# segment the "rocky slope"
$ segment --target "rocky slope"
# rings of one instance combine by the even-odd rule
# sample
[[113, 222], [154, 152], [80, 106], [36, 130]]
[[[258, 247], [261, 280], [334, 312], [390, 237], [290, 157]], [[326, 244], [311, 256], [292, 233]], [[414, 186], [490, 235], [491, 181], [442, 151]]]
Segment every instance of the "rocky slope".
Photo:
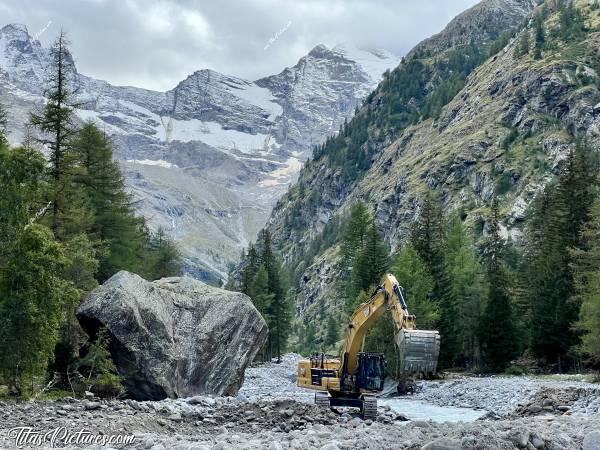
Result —
[[[277, 204], [268, 225], [287, 263], [302, 270], [296, 305], [299, 312], [313, 316], [334, 293], [336, 245], [323, 249], [313, 258], [305, 259], [305, 250], [334, 216], [342, 216], [355, 201], [362, 200], [372, 209], [380, 230], [393, 251], [406, 236], [411, 222], [418, 213], [420, 199], [429, 188], [439, 192], [448, 212], [463, 208], [467, 215], [467, 223], [477, 232], [483, 232], [487, 208], [494, 192], [500, 196], [503, 216], [503, 232], [515, 239], [519, 238], [527, 207], [540, 189], [559, 171], [560, 164], [573, 144], [573, 135], [586, 136], [593, 147], [600, 148], [600, 80], [597, 72], [600, 68], [600, 14], [593, 2], [578, 1], [577, 6], [585, 13], [587, 30], [579, 40], [567, 42], [556, 40], [538, 61], [532, 53], [519, 55], [516, 49], [521, 33], [533, 33], [531, 23], [522, 28], [527, 16], [533, 12], [536, 3], [524, 0], [487, 0], [458, 17], [443, 32], [419, 45], [395, 72], [399, 73], [413, 61], [426, 68], [465, 46], [461, 44], [487, 35], [488, 41], [510, 25], [520, 30], [503, 48], [472, 71], [463, 86], [435, 116], [418, 120], [394, 132], [385, 126], [384, 108], [395, 86], [383, 92], [384, 83], [369, 98], [369, 102], [360, 112], [367, 121], [369, 136], [361, 148], [373, 151], [368, 168], [350, 181], [325, 147], [325, 153], [302, 170], [297, 185]], [[550, 39], [558, 21], [555, 2], [546, 2], [548, 14], [545, 25]], [[422, 87], [423, 104], [433, 97], [441, 81], [430, 78]], [[318, 192], [317, 202], [308, 203], [311, 196], [307, 189]], [[418, 102], [414, 97], [405, 102], [408, 108]], [[351, 136], [355, 120], [349, 126]]]
[[[262, 227], [275, 200], [281, 196], [295, 177], [313, 146], [335, 131], [378, 83], [382, 73], [398, 64], [398, 58], [384, 51], [336, 47], [332, 49], [319, 45], [292, 67], [278, 74], [255, 81], [224, 75], [211, 70], [198, 70], [168, 92], [158, 92], [132, 87], [121, 87], [74, 72], [72, 81], [77, 90], [78, 119], [95, 120], [113, 139], [116, 145], [116, 156], [122, 163], [129, 186], [139, 201], [139, 209], [153, 227], [164, 226], [182, 246], [188, 271], [203, 279], [216, 282], [226, 276], [228, 263], [236, 262], [240, 252]], [[49, 61], [49, 50], [31, 37], [24, 25], [8, 25], [0, 30], [0, 100], [9, 107], [11, 142], [20, 142], [30, 109], [41, 105]]]

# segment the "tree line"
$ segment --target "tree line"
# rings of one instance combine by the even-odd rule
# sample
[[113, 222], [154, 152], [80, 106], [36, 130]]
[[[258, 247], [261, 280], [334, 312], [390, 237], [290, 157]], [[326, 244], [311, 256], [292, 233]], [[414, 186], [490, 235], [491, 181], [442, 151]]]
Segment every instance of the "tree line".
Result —
[[[597, 176], [597, 158], [584, 141], [578, 140], [568, 155], [557, 181], [546, 186], [531, 206], [521, 243], [517, 245], [508, 238], [497, 197], [490, 204], [481, 235], [465, 226], [466, 213], [444, 214], [442, 202], [432, 191], [421, 200], [418, 218], [411, 226], [408, 240], [391, 256], [367, 207], [361, 202], [354, 205], [342, 228], [338, 289], [343, 300], [323, 317], [303, 323], [299, 328], [298, 351], [334, 350], [346, 321], [359, 304], [367, 300], [385, 272], [394, 273], [405, 290], [410, 312], [416, 315], [418, 328], [439, 330], [442, 337], [440, 367], [483, 371], [526, 370], [522, 365], [534, 359], [542, 366], [559, 372], [587, 365], [595, 368], [600, 362], [600, 235], [600, 193]], [[377, 324], [366, 339], [365, 348], [386, 353], [390, 374], [394, 374], [397, 358], [392, 321], [390, 316]]]
[[[100, 362], [89, 355], [99, 355], [106, 359], [108, 353], [96, 343], [90, 343], [87, 357], [79, 356], [87, 338], [76, 320], [75, 311], [83, 296], [119, 270], [133, 271], [150, 280], [179, 273], [179, 250], [163, 231], [150, 232], [143, 218], [135, 215], [134, 201], [126, 189], [123, 176], [118, 165], [113, 159], [113, 148], [109, 138], [92, 121], [77, 126], [74, 114], [76, 105], [75, 70], [66, 37], [62, 32], [51, 48], [51, 63], [44, 107], [32, 113], [21, 145], [12, 148], [8, 143], [7, 108], [0, 107], [0, 232], [0, 381], [15, 395], [30, 395], [56, 373], [62, 375], [64, 389], [69, 387], [71, 377], [87, 370], [87, 375], [114, 382], [114, 367], [109, 361]], [[46, 157], [39, 148], [46, 149]]]
[[250, 245], [247, 251], [242, 252], [243, 267], [237, 277], [233, 275], [228, 283], [227, 288], [243, 292], [251, 298], [254, 305], [264, 318], [269, 328], [268, 341], [259, 353], [263, 361], [270, 361], [275, 354], [280, 362], [282, 353], [287, 350], [287, 343], [291, 330], [291, 322], [293, 315], [292, 298], [290, 288], [289, 274], [273, 250], [271, 236], [269, 230], [263, 230], [256, 245]]

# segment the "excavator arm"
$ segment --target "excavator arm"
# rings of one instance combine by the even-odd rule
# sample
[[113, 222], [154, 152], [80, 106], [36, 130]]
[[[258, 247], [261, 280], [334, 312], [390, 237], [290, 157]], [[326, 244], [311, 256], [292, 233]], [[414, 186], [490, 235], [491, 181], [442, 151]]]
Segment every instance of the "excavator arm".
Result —
[[438, 359], [440, 343], [439, 333], [435, 331], [415, 330], [415, 317], [410, 314], [402, 290], [395, 277], [391, 274], [387, 274], [368, 301], [360, 306], [352, 316], [346, 330], [344, 342], [340, 357], [342, 368], [341, 385], [349, 387], [352, 378], [359, 368], [359, 356], [362, 351], [365, 338], [369, 330], [383, 315], [386, 311], [390, 309], [396, 332], [395, 341], [400, 353], [400, 374], [404, 376], [420, 373], [435, 373]]
[[362, 351], [365, 337], [374, 324], [382, 317], [387, 310], [391, 310], [393, 320], [397, 332], [404, 328], [410, 329], [414, 328], [414, 317], [409, 314], [405, 301], [398, 283], [393, 275], [387, 274], [384, 278], [382, 285], [378, 286], [369, 300], [359, 306], [352, 316], [346, 329], [344, 343], [340, 355], [344, 367], [348, 374], [355, 374], [358, 364], [358, 353]]

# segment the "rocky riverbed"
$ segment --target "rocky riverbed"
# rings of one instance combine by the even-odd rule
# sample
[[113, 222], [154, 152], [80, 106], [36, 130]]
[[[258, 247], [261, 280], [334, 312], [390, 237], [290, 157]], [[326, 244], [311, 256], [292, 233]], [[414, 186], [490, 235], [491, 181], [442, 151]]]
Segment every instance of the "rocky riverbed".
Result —
[[[408, 420], [402, 412], [402, 400], [393, 400], [401, 406], [392, 408], [383, 400], [376, 420], [362, 421], [353, 410], [330, 411], [319, 409], [311, 403], [312, 394], [296, 387], [294, 377], [296, 355], [286, 355], [281, 364], [273, 363], [247, 369], [245, 382], [237, 397], [196, 397], [158, 402], [83, 400], [68, 398], [55, 401], [13, 404], [0, 403], [0, 449], [16, 448], [14, 427], [31, 427], [32, 431], [46, 432], [61, 428], [74, 433], [82, 429], [94, 436], [135, 436], [135, 442], [115, 445], [67, 445], [57, 439], [56, 447], [105, 449], [114, 448], [197, 450], [202, 449], [303, 449], [314, 448], [327, 450], [363, 448], [378, 449], [580, 449], [590, 450], [600, 448], [600, 416], [595, 405], [600, 402], [598, 385], [568, 381], [547, 381], [530, 378], [462, 378], [449, 381], [420, 383], [418, 392], [406, 402], [422, 402], [429, 405], [462, 406], [481, 409], [488, 419], [468, 422]], [[23, 445], [28, 448], [50, 447], [50, 442], [43, 445]]]

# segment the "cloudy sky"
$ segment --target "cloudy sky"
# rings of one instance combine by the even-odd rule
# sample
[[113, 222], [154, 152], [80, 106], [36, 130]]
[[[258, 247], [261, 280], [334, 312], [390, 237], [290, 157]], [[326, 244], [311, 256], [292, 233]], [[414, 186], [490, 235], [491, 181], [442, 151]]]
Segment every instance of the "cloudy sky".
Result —
[[319, 43], [331, 46], [342, 43], [360, 46], [384, 48], [402, 56], [417, 42], [442, 29], [450, 19], [465, 9], [475, 4], [476, 0], [206, 0], [0, 0], [0, 26], [9, 23], [22, 23], [44, 44], [51, 42], [62, 25], [72, 42], [72, 50], [80, 72], [115, 84], [130, 85], [160, 90], [170, 89], [194, 70], [209, 68], [228, 74], [253, 79], [280, 72], [284, 67], [294, 65], [298, 59]]

